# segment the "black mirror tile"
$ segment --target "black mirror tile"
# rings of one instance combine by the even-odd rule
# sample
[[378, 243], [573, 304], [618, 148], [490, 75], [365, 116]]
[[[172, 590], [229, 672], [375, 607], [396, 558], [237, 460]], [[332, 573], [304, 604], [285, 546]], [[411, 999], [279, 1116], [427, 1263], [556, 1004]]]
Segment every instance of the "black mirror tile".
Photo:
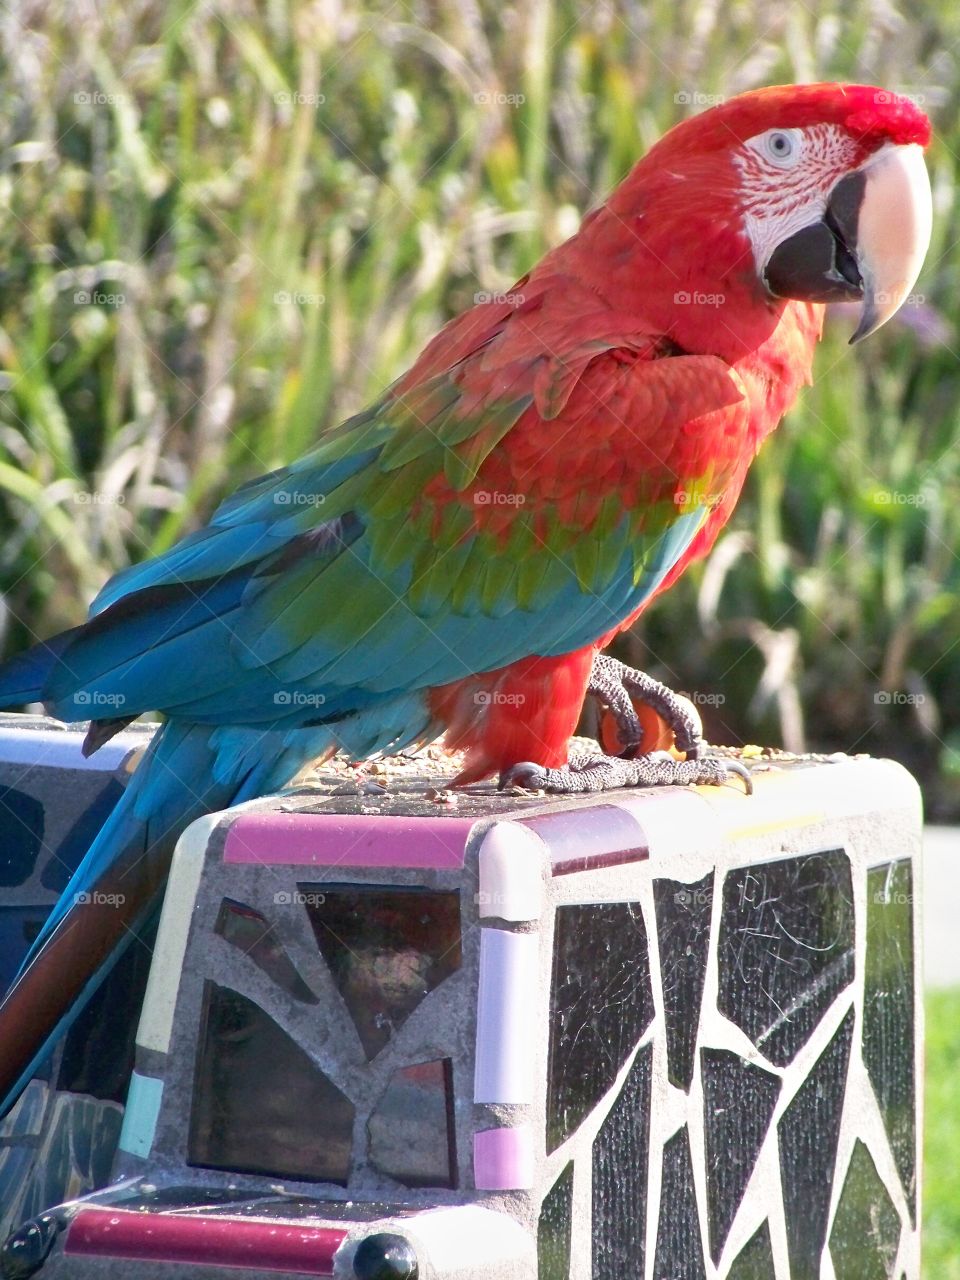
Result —
[[[116, 778], [111, 777], [94, 792], [89, 802], [58, 840], [51, 856], [44, 866], [41, 875], [41, 882], [44, 887], [59, 892], [63, 890], [123, 793], [124, 785]], [[75, 774], [71, 793], [76, 804], [87, 785], [84, 776]], [[48, 835], [48, 852], [50, 846]]]
[[916, 1215], [916, 1148], [915, 1093], [913, 887], [911, 863], [905, 859], [869, 869], [867, 891], [867, 941], [865, 966], [862, 1044], [863, 1057], [881, 1112], [913, 1221]]
[[852, 981], [854, 974], [854, 919], [850, 861], [839, 849], [737, 868], [726, 874], [723, 890], [723, 910], [718, 947], [720, 1012], [742, 1029], [763, 1054], [778, 1066], [786, 1066], [805, 1043], [835, 997]]
[[348, 1183], [355, 1107], [263, 1009], [240, 993], [207, 981], [204, 990], [204, 1000], [189, 1138], [188, 1164], [285, 1178]]
[[899, 1217], [866, 1146], [858, 1140], [854, 1147], [830, 1235], [829, 1246], [837, 1280], [891, 1280], [898, 1250], [901, 1226]]
[[300, 884], [299, 889], [318, 944], [358, 1032], [368, 1059], [373, 1059], [426, 996], [461, 966], [461, 942], [459, 892], [394, 886], [327, 884]]
[[593, 1143], [593, 1205], [592, 1210], [593, 1280], [620, 1280], [644, 1275], [647, 1179], [652, 1068], [652, 1045], [646, 1045], [638, 1050], [621, 1092], [608, 1114]]
[[125, 1103], [134, 1063], [136, 1034], [153, 956], [159, 917], [158, 908], [125, 950], [93, 997], [67, 1033], [57, 1081], [57, 1089]]
[[612, 903], [563, 906], [556, 911], [551, 998], [547, 1117], [547, 1150], [555, 1150], [576, 1128], [608, 1090], [653, 1017], [647, 935], [639, 903]]
[[727, 1275], [727, 1280], [776, 1280], [775, 1270], [768, 1222], [764, 1221], [737, 1256]]
[[538, 1225], [538, 1280], [569, 1280], [572, 1215], [573, 1177], [573, 1163], [569, 1161], [543, 1200]]
[[[42, 1142], [43, 1157], [23, 1180], [8, 1185], [19, 1196], [27, 1183], [26, 1193], [21, 1200], [19, 1208], [32, 1216], [68, 1197], [81, 1196], [108, 1183], [121, 1129], [122, 1113], [119, 1107], [103, 1107], [98, 1100], [82, 1096], [62, 1096], [45, 1121]], [[18, 1152], [15, 1145], [1, 1150]]]
[[821, 1257], [826, 1241], [836, 1155], [854, 1025], [854, 1012], [851, 1008], [829, 1045], [806, 1078], [779, 1122], [778, 1131], [781, 1177], [792, 1280], [819, 1280]]
[[0, 994], [5, 992], [14, 979], [27, 952], [43, 925], [49, 913], [49, 905], [0, 907]]
[[14, 787], [0, 787], [0, 887], [7, 888], [27, 883], [33, 873], [44, 836], [44, 805], [35, 797]]
[[667, 1042], [668, 1076], [671, 1083], [687, 1092], [693, 1079], [696, 1040], [708, 953], [713, 896], [714, 877], [711, 873], [692, 885], [670, 880], [654, 880], [654, 894]]
[[706, 1274], [687, 1128], [683, 1127], [664, 1144], [659, 1219], [654, 1270], [656, 1277], [669, 1277], [673, 1280], [705, 1280]]
[[718, 1260], [768, 1129], [781, 1087], [778, 1077], [728, 1051], [705, 1049], [701, 1053], [701, 1070], [703, 1086], [709, 1235], [713, 1261]]
[[454, 1188], [457, 1182], [452, 1061], [447, 1058], [402, 1067], [394, 1071], [386, 1088], [368, 1120], [368, 1152], [370, 1163], [406, 1186]]
[[215, 931], [245, 954], [285, 992], [299, 1001], [317, 1005], [318, 999], [301, 976], [276, 934], [275, 927], [258, 911], [242, 903], [224, 897], [215, 926]]

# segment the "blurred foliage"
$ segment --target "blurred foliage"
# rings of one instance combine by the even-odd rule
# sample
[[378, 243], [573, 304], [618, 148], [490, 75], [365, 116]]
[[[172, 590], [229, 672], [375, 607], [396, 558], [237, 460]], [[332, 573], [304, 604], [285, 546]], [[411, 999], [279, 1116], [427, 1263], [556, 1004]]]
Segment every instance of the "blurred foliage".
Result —
[[482, 290], [506, 289], [545, 249], [563, 238], [667, 126], [719, 96], [771, 81], [859, 79], [918, 95], [934, 118], [935, 242], [916, 295], [898, 320], [853, 353], [845, 347], [851, 316], [835, 318], [818, 357], [818, 380], [759, 458], [738, 514], [709, 564], [692, 571], [624, 644], [655, 671], [698, 694], [711, 738], [887, 753], [902, 759], [921, 775], [934, 814], [960, 809], [960, 374], [954, 329], [960, 312], [957, 177], [960, 11], [919, 0], [901, 14], [885, 0], [827, 0], [816, 9], [764, 0], [600, 0], [595, 4], [466, 0], [377, 4], [354, 0], [126, 0], [11, 0], [0, 13], [0, 582], [8, 613], [7, 651], [80, 619], [91, 595], [116, 567], [162, 549], [204, 519], [227, 489], [303, 451], [319, 431], [355, 410], [405, 368], [431, 333]]
[[960, 1057], [960, 988], [940, 989], [926, 992], [925, 1069], [925, 1104], [922, 1259], [924, 1280], [960, 1280], [960, 1167], [956, 1155], [960, 1141], [960, 1081], [956, 1065]]

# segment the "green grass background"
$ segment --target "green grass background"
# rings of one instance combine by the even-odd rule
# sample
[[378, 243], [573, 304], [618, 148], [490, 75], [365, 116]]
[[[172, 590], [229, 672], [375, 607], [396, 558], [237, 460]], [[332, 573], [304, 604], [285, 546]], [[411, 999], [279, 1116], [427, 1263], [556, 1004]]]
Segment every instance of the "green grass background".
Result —
[[922, 1250], [924, 1280], [960, 1280], [960, 1089], [960, 988], [926, 992], [926, 1039], [924, 1170]]

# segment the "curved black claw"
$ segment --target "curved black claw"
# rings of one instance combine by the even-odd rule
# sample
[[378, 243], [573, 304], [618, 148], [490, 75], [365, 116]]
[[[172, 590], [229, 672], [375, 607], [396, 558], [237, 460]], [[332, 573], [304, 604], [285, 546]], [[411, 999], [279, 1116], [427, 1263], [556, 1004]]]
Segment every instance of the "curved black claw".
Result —
[[706, 757], [722, 765], [727, 774], [727, 781], [732, 777], [738, 777], [743, 781], [745, 794], [753, 795], [752, 775], [750, 769], [738, 759], [723, 757]]
[[548, 774], [559, 771], [546, 769], [532, 762], [520, 762], [507, 769], [501, 771], [498, 781], [498, 791], [516, 787], [532, 790], [544, 789], [545, 784], [539, 780]]
[[624, 755], [632, 754], [642, 740], [642, 729], [632, 701], [632, 695], [653, 708], [673, 730], [677, 749], [685, 753], [690, 761], [703, 755], [706, 745], [701, 737], [702, 726], [687, 704], [665, 685], [646, 674], [602, 653], [595, 653], [587, 692], [603, 701], [614, 715], [622, 739], [627, 745]]
[[679, 761], [662, 751], [628, 760], [598, 753], [573, 759], [566, 767], [558, 769], [545, 768], [530, 762], [522, 762], [502, 772], [499, 782], [500, 789], [516, 786], [562, 794], [592, 793], [623, 787], [644, 787], [678, 785], [723, 785], [736, 776], [743, 781], [746, 794], [752, 794], [752, 782], [749, 770], [738, 760], [725, 757], [707, 756], [691, 760]]

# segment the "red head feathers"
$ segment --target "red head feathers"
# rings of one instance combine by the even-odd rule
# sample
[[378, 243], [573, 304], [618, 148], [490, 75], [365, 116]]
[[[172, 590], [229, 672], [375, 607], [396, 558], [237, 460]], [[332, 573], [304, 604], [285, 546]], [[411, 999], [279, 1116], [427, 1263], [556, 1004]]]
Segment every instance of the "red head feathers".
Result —
[[874, 86], [827, 83], [773, 86], [741, 94], [676, 126], [650, 151], [650, 157], [663, 148], [672, 152], [693, 149], [699, 152], [744, 141], [767, 128], [800, 128], [817, 124], [838, 124], [869, 151], [887, 141], [899, 145], [915, 143], [925, 148], [931, 140], [930, 120], [911, 99]]

